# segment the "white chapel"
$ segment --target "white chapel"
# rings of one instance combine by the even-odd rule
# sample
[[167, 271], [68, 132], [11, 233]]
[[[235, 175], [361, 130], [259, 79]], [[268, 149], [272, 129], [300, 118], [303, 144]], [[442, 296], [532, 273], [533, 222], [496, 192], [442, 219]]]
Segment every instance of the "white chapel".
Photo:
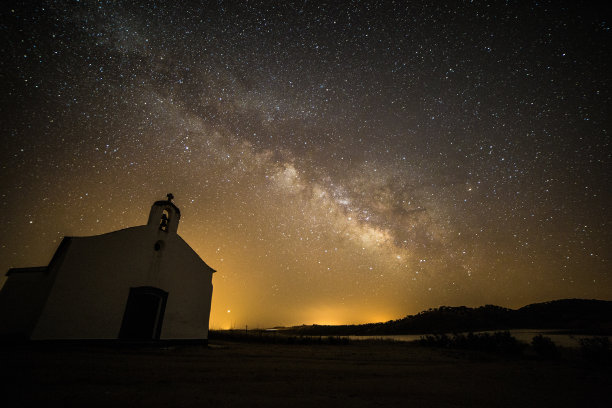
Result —
[[180, 217], [180, 210], [172, 201], [174, 197], [169, 193], [167, 200], [157, 201], [152, 205], [147, 224], [91, 237], [64, 237], [48, 266], [32, 268], [14, 268], [7, 271], [7, 279], [0, 293], [0, 339], [26, 340], [111, 339], [146, 341], [155, 340], [207, 340], [212, 294], [212, 277], [214, 272], [177, 233]]

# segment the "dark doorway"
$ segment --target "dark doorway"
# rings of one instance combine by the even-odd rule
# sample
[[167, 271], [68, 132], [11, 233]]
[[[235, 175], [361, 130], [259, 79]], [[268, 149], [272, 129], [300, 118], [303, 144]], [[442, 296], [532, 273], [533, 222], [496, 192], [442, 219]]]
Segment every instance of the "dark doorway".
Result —
[[119, 335], [119, 339], [132, 340], [159, 340], [161, 331], [168, 293], [160, 289], [152, 287], [137, 287], [130, 290]]

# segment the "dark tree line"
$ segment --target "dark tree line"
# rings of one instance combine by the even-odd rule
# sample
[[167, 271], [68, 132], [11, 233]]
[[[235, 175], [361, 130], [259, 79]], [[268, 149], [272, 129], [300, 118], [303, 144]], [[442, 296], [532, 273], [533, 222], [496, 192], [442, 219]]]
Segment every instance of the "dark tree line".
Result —
[[612, 334], [612, 301], [573, 299], [566, 299], [548, 302], [532, 304], [516, 310], [490, 305], [473, 308], [463, 306], [455, 307], [444, 306], [427, 310], [415, 315], [410, 315], [403, 318], [382, 323], [374, 323], [358, 325], [322, 326], [318, 325], [292, 327], [286, 330], [291, 333], [302, 335], [371, 335], [472, 332], [477, 331], [520, 329], [556, 329], [585, 334]]

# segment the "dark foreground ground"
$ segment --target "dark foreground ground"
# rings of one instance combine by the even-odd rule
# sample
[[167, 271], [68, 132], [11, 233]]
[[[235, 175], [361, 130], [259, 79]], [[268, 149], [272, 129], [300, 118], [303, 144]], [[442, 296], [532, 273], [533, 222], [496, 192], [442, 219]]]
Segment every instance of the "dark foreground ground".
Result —
[[217, 340], [207, 346], [120, 347], [99, 345], [4, 345], [0, 351], [0, 406], [83, 407], [292, 407], [368, 407], [377, 406], [400, 407], [612, 407], [612, 370], [610, 366], [594, 366], [578, 360], [542, 361], [527, 357], [506, 357], [465, 351], [432, 349], [405, 343], [354, 343], [339, 345], [253, 344]]

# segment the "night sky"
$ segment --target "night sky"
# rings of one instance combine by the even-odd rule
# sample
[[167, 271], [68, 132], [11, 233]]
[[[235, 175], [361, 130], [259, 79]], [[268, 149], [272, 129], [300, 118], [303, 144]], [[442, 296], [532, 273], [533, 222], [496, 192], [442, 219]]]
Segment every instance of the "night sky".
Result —
[[590, 2], [571, 1], [345, 2], [137, 2], [51, 1], [3, 6], [1, 21], [1, 213], [0, 268], [47, 265], [63, 236], [88, 236], [146, 223], [151, 204], [172, 192], [182, 213], [179, 233], [214, 270], [211, 328], [386, 321], [442, 305], [519, 307], [530, 303], [570, 297], [612, 299], [611, 241], [609, 204], [611, 200], [611, 21]]

